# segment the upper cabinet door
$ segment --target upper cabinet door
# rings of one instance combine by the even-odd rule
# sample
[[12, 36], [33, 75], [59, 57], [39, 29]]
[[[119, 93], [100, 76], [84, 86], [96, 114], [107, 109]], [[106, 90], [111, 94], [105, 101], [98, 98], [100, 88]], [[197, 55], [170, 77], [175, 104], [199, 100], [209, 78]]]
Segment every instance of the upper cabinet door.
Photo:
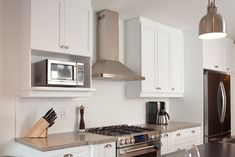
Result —
[[155, 85], [155, 75], [156, 71], [154, 67], [155, 67], [155, 60], [154, 55], [155, 57], [156, 48], [155, 43], [156, 45], [156, 39], [157, 39], [155, 35], [156, 33], [156, 29], [155, 25], [141, 23], [141, 51], [143, 55], [141, 57], [142, 63], [141, 72], [142, 70], [142, 75], [145, 76], [145, 80], [142, 81], [142, 91], [145, 92], [156, 92]]
[[234, 53], [233, 51], [234, 45], [232, 40], [228, 39], [226, 40], [225, 53], [225, 66], [224, 64], [225, 68], [224, 66], [226, 72], [231, 73], [233, 72], [233, 53]]
[[65, 25], [65, 41], [66, 51], [71, 52], [69, 53], [77, 54], [85, 56], [89, 56], [90, 55], [89, 42], [89, 38], [90, 32], [89, 34], [90, 26], [90, 10], [87, 8], [81, 7], [81, 2], [77, 0], [65, 0], [65, 19], [64, 17]]
[[222, 38], [224, 39], [208, 40], [203, 41], [203, 67], [206, 69], [218, 71], [226, 72], [230, 73], [233, 72], [233, 45], [234, 45], [232, 40], [228, 38]]
[[170, 63], [171, 67], [170, 69], [171, 73], [171, 78], [170, 76], [171, 82], [171, 86], [170, 88], [171, 92], [183, 92], [183, 67], [183, 34], [179, 32], [173, 32], [171, 36], [171, 65]]
[[156, 71], [157, 69], [156, 78], [156, 88], [158, 92], [166, 93], [169, 92], [169, 62], [170, 42], [170, 37], [169, 30], [166, 28], [158, 27], [157, 37], [158, 37], [156, 45], [157, 46], [157, 50], [155, 58], [156, 58]]
[[92, 11], [90, 1], [84, 0], [32, 0], [32, 4], [31, 13], [32, 11], [31, 20], [31, 48], [33, 49], [53, 52], [57, 52], [77, 55], [86, 56], [92, 56], [91, 50], [92, 48]]
[[214, 70], [219, 71], [224, 71], [224, 60], [225, 52], [224, 39], [217, 39], [215, 40], [204, 40], [203, 43], [203, 67], [206, 69]]
[[60, 13], [60, 0], [32, 0], [31, 3], [31, 48], [33, 49], [49, 51], [61, 52], [64, 50], [62, 49], [61, 49], [59, 44], [60, 32], [59, 28], [60, 16], [59, 11]]

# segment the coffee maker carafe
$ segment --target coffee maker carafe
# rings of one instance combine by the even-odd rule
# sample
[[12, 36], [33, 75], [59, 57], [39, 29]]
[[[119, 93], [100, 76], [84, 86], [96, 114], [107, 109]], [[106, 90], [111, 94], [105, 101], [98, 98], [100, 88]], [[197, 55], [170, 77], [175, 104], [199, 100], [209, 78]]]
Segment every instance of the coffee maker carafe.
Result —
[[170, 120], [170, 116], [169, 115], [166, 111], [165, 106], [165, 102], [160, 102], [160, 112], [159, 110], [158, 119], [157, 117], [158, 121], [157, 124], [162, 125], [167, 125], [168, 124], [168, 120]]
[[146, 122], [149, 124], [166, 125], [168, 124], [168, 120], [170, 119], [169, 115], [166, 111], [165, 106], [165, 102], [147, 102], [146, 107]]

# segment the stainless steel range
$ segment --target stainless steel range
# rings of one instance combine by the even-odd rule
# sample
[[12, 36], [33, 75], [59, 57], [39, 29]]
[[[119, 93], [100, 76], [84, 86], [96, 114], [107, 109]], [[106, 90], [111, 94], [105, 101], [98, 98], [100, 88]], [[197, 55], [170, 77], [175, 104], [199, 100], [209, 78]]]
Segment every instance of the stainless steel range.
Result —
[[160, 148], [161, 144], [160, 139], [160, 131], [154, 130], [154, 129], [137, 126], [119, 125], [115, 126], [111, 126], [95, 128], [88, 129], [87, 131], [93, 133], [105, 135], [110, 136], [114, 136], [118, 137], [117, 144], [117, 157], [155, 157], [160, 155]]

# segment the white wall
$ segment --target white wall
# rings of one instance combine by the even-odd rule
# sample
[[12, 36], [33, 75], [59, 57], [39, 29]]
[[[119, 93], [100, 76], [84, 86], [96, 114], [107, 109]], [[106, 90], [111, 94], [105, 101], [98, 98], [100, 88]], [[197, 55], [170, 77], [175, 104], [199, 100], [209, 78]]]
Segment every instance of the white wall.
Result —
[[[80, 99], [67, 99], [45, 98], [42, 99], [38, 98], [30, 98], [26, 99], [14, 98], [16, 91], [18, 74], [17, 73], [18, 31], [18, 6], [19, 0], [0, 0], [0, 121], [1, 126], [0, 133], [0, 155], [14, 155], [14, 144], [13, 140], [15, 137], [23, 136], [27, 129], [51, 107], [54, 107], [58, 114], [60, 114], [62, 108], [66, 110], [67, 114], [66, 118], [62, 119], [60, 117], [56, 120], [56, 124], [48, 131], [51, 133], [73, 131], [77, 129], [78, 122], [76, 121], [78, 118], [76, 112], [76, 108], [81, 105], [85, 105], [85, 119], [87, 127], [92, 127], [127, 123], [128, 124], [137, 124], [145, 122], [145, 102], [150, 100], [148, 99], [132, 99], [126, 98], [124, 90], [125, 86], [125, 82], [101, 81], [94, 81], [92, 86], [98, 90], [92, 95], [92, 97]], [[125, 59], [124, 51], [124, 40], [120, 39], [120, 59], [123, 63]], [[121, 29], [120, 33], [124, 33], [124, 29]], [[123, 28], [122, 20], [120, 24]], [[164, 99], [168, 103], [168, 99]], [[122, 39], [125, 36], [121, 35]]]
[[141, 124], [145, 123], [145, 103], [150, 99], [130, 99], [125, 97], [125, 82], [99, 81], [94, 81], [93, 85], [97, 90], [92, 97], [83, 99], [59, 99], [51, 98], [37, 99], [33, 98], [20, 100], [16, 105], [16, 123], [17, 121], [16, 130], [16, 136], [23, 136], [32, 124], [46, 112], [50, 107], [54, 107], [54, 108], [58, 114], [60, 113], [62, 108], [66, 109], [67, 113], [67, 117], [63, 120], [60, 116], [56, 121], [56, 123], [49, 131], [49, 133], [65, 132], [77, 130], [78, 123], [78, 119], [77, 108], [81, 105], [85, 105], [85, 117], [86, 127], [95, 127], [111, 125], [124, 124]]
[[181, 99], [170, 99], [170, 114], [173, 119], [178, 121], [197, 122], [203, 125], [203, 71], [202, 42], [198, 37], [198, 28], [194, 28], [196, 29], [184, 30], [184, 97]]
[[18, 20], [17, 15], [17, 1], [13, 0], [0, 0], [0, 41], [0, 70], [0, 127], [0, 154], [6, 154], [11, 155], [12, 152], [11, 147], [12, 142], [15, 135], [14, 110], [14, 97], [17, 74], [16, 68], [17, 66], [17, 58], [14, 56], [17, 56], [17, 51], [18, 47], [17, 40], [17, 32], [18, 34], [17, 27]]
[[203, 120], [203, 69], [203, 65], [202, 60], [203, 62], [202, 53], [202, 42], [198, 37], [198, 30], [196, 29], [192, 29], [188, 30], [184, 30], [184, 85], [184, 97], [181, 99], [170, 99], [170, 112], [172, 117], [176, 120], [182, 121], [197, 122], [202, 124]]

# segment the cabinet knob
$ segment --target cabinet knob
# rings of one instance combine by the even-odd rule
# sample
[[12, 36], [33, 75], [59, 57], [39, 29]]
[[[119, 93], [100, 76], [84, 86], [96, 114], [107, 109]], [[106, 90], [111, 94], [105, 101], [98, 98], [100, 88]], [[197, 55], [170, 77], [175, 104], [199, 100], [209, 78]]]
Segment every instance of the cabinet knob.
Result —
[[156, 90], [161, 90], [161, 88], [159, 87], [157, 87]]
[[73, 155], [71, 154], [68, 154], [64, 155], [64, 157], [73, 157]]
[[113, 146], [110, 144], [108, 144], [103, 147], [105, 148], [111, 148]]
[[176, 136], [178, 136], [178, 137], [182, 135], [179, 133], [177, 133]]
[[65, 45], [61, 45], [60, 48], [65, 49]]
[[196, 132], [193, 130], [192, 133], [193, 134]]
[[218, 68], [220, 67], [217, 65], [213, 67]]
[[229, 68], [226, 69], [229, 70]]
[[65, 49], [70, 49], [70, 46], [65, 46]]
[[175, 90], [175, 88], [172, 88], [172, 90]]

